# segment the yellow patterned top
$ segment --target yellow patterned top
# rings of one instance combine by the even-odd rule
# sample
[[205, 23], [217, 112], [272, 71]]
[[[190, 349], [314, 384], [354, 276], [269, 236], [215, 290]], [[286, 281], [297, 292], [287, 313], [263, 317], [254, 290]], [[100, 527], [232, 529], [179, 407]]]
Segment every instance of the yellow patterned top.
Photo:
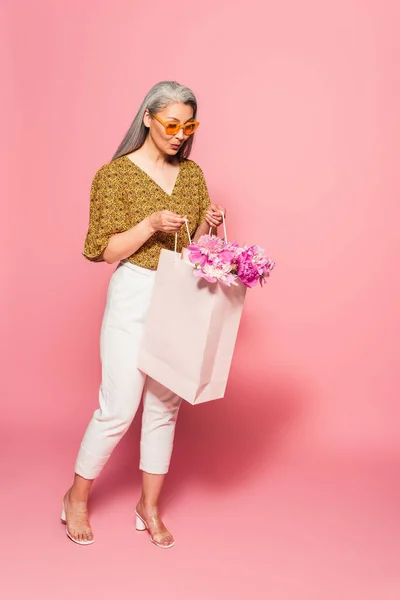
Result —
[[[210, 202], [206, 184], [202, 170], [195, 162], [186, 159], [181, 162], [177, 179], [172, 194], [168, 194], [148, 175], [125, 155], [101, 167], [95, 175], [91, 186], [89, 228], [86, 236], [83, 255], [89, 260], [99, 262], [103, 260], [102, 255], [112, 236], [130, 229], [152, 213], [163, 210], [169, 210], [188, 217], [190, 231], [192, 236], [205, 217]], [[163, 248], [174, 250], [175, 235], [158, 231], [127, 260], [139, 266], [153, 270], [157, 269], [160, 253]], [[178, 253], [188, 244], [186, 228], [182, 228], [178, 235]]]

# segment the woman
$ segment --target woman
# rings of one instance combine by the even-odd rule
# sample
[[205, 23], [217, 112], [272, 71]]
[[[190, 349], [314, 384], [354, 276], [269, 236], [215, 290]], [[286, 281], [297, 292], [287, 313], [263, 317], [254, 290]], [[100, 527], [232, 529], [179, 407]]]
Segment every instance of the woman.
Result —
[[199, 124], [196, 120], [197, 102], [191, 90], [175, 82], [161, 82], [150, 90], [132, 124], [111, 162], [101, 167], [94, 177], [91, 189], [89, 228], [85, 242], [84, 255], [89, 261], [119, 263], [111, 278], [101, 332], [102, 380], [99, 393], [99, 404], [85, 433], [76, 461], [74, 483], [64, 496], [62, 516], [68, 537], [76, 543], [84, 545], [93, 543], [93, 534], [88, 519], [87, 502], [93, 480], [97, 478], [112, 452], [131, 424], [143, 395], [143, 414], [140, 453], [140, 468], [142, 472], [142, 493], [136, 508], [136, 527], [140, 530], [148, 529], [151, 541], [161, 548], [170, 548], [174, 543], [173, 537], [161, 520], [158, 510], [158, 502], [165, 475], [168, 471], [172, 450], [175, 426], [181, 400], [171, 392], [138, 370], [136, 366], [143, 325], [150, 299], [160, 253], [163, 248], [174, 250], [175, 234], [178, 234], [178, 252], [187, 244], [186, 219], [195, 240], [221, 224], [223, 207], [210, 204], [203, 174], [199, 166], [188, 159], [193, 143], [193, 134]]

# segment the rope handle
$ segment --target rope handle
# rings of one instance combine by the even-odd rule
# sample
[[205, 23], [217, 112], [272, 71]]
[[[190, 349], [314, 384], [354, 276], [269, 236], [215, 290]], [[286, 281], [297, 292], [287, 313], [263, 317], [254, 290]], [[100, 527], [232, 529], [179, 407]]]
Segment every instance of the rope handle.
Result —
[[[187, 218], [186, 220], [185, 218], [185, 223], [188, 237], [189, 241], [189, 246], [192, 242], [189, 227]], [[175, 233], [175, 248], [174, 250], [176, 254], [177, 252], [177, 247], [178, 237], [178, 233]]]
[[[227, 244], [227, 234], [226, 225], [225, 216], [223, 211], [221, 211], [222, 219], [223, 220], [224, 236], [225, 241]], [[210, 227], [209, 234], [210, 236], [212, 232], [212, 227]]]
[[[225, 216], [223, 211], [221, 211], [222, 219], [223, 220], [224, 236], [225, 242], [227, 242], [227, 234]], [[186, 218], [185, 223], [189, 242], [190, 245], [192, 242], [188, 222]], [[178, 233], [175, 233], [175, 245], [174, 252], [177, 253]], [[209, 234], [210, 236], [212, 232], [212, 227], [210, 227]]]

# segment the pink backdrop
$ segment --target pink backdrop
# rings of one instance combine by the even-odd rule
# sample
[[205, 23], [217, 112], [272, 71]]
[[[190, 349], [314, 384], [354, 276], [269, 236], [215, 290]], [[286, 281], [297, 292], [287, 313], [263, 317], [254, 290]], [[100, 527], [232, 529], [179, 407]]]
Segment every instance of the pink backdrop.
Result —
[[[88, 219], [90, 182], [97, 168], [110, 160], [148, 89], [157, 81], [172, 78], [191, 86], [198, 97], [200, 127], [193, 157], [204, 169], [213, 201], [227, 206], [230, 238], [263, 245], [278, 265], [266, 288], [249, 292], [226, 400], [199, 407], [184, 406], [178, 430], [173, 486], [190, 481], [189, 493], [211, 483], [225, 490], [240, 487], [243, 480], [257, 481], [256, 498], [270, 486], [265, 467], [315, 456], [389, 461], [400, 458], [398, 340], [400, 336], [399, 220], [400, 50], [398, 30], [400, 11], [398, 2], [287, 0], [277, 3], [246, 0], [195, 3], [118, 1], [74, 2], [2, 2], [0, 50], [7, 80], [6, 95], [3, 91], [2, 280], [0, 319], [2, 338], [3, 400], [8, 419], [2, 421], [2, 441], [22, 468], [33, 447], [36, 465], [43, 465], [40, 482], [56, 470], [60, 480], [54, 498], [67, 485], [79, 440], [96, 403], [99, 378], [98, 337], [106, 290], [113, 267], [88, 263], [81, 255]], [[137, 424], [130, 443], [124, 441], [110, 470], [117, 479], [132, 461], [127, 449], [137, 442]]]

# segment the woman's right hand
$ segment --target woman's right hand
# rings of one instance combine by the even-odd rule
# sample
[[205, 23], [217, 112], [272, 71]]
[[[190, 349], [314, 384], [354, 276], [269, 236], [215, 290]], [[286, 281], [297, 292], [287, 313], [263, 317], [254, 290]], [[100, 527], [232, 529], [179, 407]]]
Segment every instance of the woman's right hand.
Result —
[[162, 231], [168, 233], [177, 233], [181, 228], [186, 221], [186, 217], [182, 217], [168, 210], [164, 210], [153, 213], [149, 218], [149, 222], [154, 232], [158, 231]]

